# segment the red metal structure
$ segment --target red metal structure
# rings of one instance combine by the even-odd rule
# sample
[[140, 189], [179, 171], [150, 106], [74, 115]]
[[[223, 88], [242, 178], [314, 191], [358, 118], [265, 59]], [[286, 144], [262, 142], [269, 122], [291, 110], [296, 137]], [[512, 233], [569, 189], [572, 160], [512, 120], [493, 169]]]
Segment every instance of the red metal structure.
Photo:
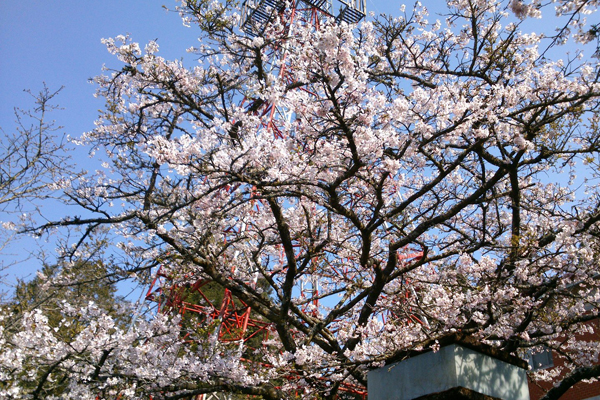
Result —
[[[222, 288], [222, 296], [215, 297], [215, 288], [210, 280], [199, 279], [191, 283], [180, 283], [166, 272], [161, 267], [155, 275], [154, 279], [146, 295], [146, 300], [157, 304], [158, 312], [164, 313], [196, 316], [195, 322], [200, 326], [214, 325], [214, 330], [210, 333], [211, 339], [223, 343], [247, 343], [252, 339], [257, 337], [261, 344], [267, 339], [273, 330], [271, 324], [252, 315], [252, 309], [242, 301], [234, 297], [228, 289]], [[317, 316], [319, 309], [319, 280], [313, 280], [307, 285], [300, 283], [300, 298], [307, 299], [306, 303], [301, 304], [303, 311]], [[344, 383], [339, 388], [345, 399], [362, 400], [367, 400], [367, 389], [361, 386]], [[418, 323], [427, 327], [428, 322], [415, 311], [409, 311], [400, 316], [390, 312], [381, 316], [381, 318], [401, 319], [407, 323]], [[418, 261], [423, 257], [423, 252], [419, 251], [401, 253], [397, 256], [402, 263]], [[410, 298], [418, 295], [408, 281], [405, 295], [397, 299], [399, 303], [408, 304]], [[341, 271], [335, 268], [331, 268], [332, 277], [352, 279], [352, 273], [348, 271]], [[222, 400], [228, 398], [215, 394], [202, 399], [209, 399]], [[292, 373], [287, 379], [300, 378]], [[185, 276], [181, 281], [188, 282]], [[206, 292], [208, 287], [211, 293]]]
[[[212, 294], [206, 293], [206, 287], [211, 285], [211, 281], [204, 279], [198, 279], [192, 284], [180, 284], [167, 273], [161, 267], [156, 274], [152, 283], [146, 295], [146, 300], [157, 303], [159, 312], [184, 316], [192, 314], [195, 318], [195, 323], [199, 325], [215, 324], [214, 334], [216, 339], [221, 342], [246, 342], [250, 339], [262, 335], [263, 339], [267, 339], [269, 334], [269, 323], [256, 318], [251, 318], [251, 308], [240, 300], [234, 297], [228, 289], [211, 286]], [[217, 296], [213, 295], [215, 291], [220, 292]]]
[[[149, 290], [146, 295], [146, 300], [157, 303], [159, 312], [179, 314], [197, 322], [200, 326], [212, 326], [211, 339], [224, 343], [235, 343], [264, 342], [272, 332], [271, 325], [253, 314], [250, 307], [227, 290], [206, 279], [176, 279], [162, 266], [156, 274]], [[366, 16], [366, 0], [245, 0], [242, 7], [242, 22], [240, 28], [249, 38], [262, 37], [271, 22], [278, 18], [284, 28], [281, 35], [293, 34], [290, 30], [293, 25], [298, 23], [317, 30], [325, 19], [331, 19], [339, 23], [357, 23]], [[291, 116], [284, 108], [260, 99], [245, 98], [243, 104], [247, 111], [263, 118], [263, 128], [272, 131], [276, 138], [285, 136], [282, 126]], [[270, 52], [268, 64], [278, 69], [271, 71], [285, 84], [293, 84], [289, 72], [295, 67], [286, 62], [286, 46], [274, 45]], [[305, 298], [306, 302], [300, 305], [305, 312], [317, 315], [319, 308], [319, 280], [308, 278], [300, 283], [301, 298]], [[366, 399], [366, 388], [345, 384], [340, 389], [344, 398]], [[331, 268], [332, 278], [344, 275], [346, 279], [352, 279], [350, 272]], [[403, 258], [414, 258], [413, 254]]]

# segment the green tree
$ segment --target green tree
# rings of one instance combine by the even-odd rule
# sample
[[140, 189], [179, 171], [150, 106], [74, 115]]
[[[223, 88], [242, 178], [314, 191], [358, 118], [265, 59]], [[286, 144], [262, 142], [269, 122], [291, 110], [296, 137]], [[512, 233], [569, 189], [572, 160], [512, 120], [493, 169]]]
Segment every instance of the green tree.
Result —
[[60, 304], [66, 302], [75, 307], [84, 306], [90, 302], [94, 302], [99, 308], [106, 311], [112, 316], [122, 318], [118, 312], [118, 307], [126, 301], [122, 297], [116, 295], [117, 289], [115, 284], [108, 283], [103, 278], [107, 275], [108, 269], [100, 260], [90, 262], [80, 261], [69, 267], [68, 275], [79, 277], [76, 282], [62, 282], [54, 280], [65, 270], [57, 264], [43, 266], [37, 276], [29, 281], [19, 280], [12, 298], [3, 307], [10, 310], [15, 315], [21, 315], [26, 312], [41, 308], [53, 326], [57, 326], [61, 319]]
[[[114, 283], [107, 282], [108, 268], [100, 259], [92, 261], [78, 261], [69, 266], [57, 264], [44, 265], [33, 280], [19, 280], [11, 299], [0, 306], [0, 316], [4, 316], [0, 321], [4, 336], [9, 338], [9, 342], [19, 334], [30, 315], [40, 312], [49, 327], [55, 330], [55, 337], [63, 343], [68, 344], [89, 325], [89, 321], [79, 313], [73, 313], [69, 310], [83, 309], [93, 302], [101, 312], [112, 317], [121, 329], [125, 329], [130, 321], [130, 313], [124, 313], [127, 302], [123, 297], [117, 295], [117, 289]], [[60, 397], [68, 388], [68, 380], [65, 374], [55, 372], [51, 364], [47, 369], [38, 370], [35, 376], [27, 376], [27, 372], [18, 378], [34, 399], [55, 396]], [[64, 278], [70, 276], [77, 277], [75, 281], [70, 282]], [[0, 380], [0, 390], [7, 384]], [[32, 364], [31, 371], [36, 368]], [[85, 349], [80, 353], [86, 353]]]

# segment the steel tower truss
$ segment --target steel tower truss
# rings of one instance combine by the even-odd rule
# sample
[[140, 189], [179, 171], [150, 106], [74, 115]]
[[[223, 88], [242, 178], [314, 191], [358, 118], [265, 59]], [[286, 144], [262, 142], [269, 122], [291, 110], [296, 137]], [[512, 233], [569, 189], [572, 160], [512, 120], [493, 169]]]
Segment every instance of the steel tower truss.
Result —
[[[146, 295], [146, 300], [157, 304], [159, 312], [178, 314], [185, 316], [195, 315], [194, 319], [201, 326], [213, 326], [214, 330], [208, 333], [214, 339], [222, 343], [250, 343], [263, 342], [274, 332], [273, 326], [253, 314], [249, 306], [234, 296], [228, 289], [222, 288], [222, 295], [215, 296], [213, 286], [210, 293], [206, 293], [212, 282], [206, 279], [194, 279], [190, 277], [178, 281], [161, 267], [156, 274], [149, 290]], [[242, 7], [242, 22], [240, 28], [249, 38], [261, 37], [271, 22], [278, 18], [287, 29], [283, 34], [290, 34], [289, 29], [293, 23], [298, 23], [317, 29], [327, 19], [340, 23], [355, 24], [366, 16], [366, 0], [244, 0]], [[284, 137], [283, 124], [291, 118], [289, 112], [276, 104], [256, 99], [245, 98], [242, 104], [248, 111], [263, 118], [262, 128], [272, 131], [275, 137]], [[308, 278], [299, 282], [300, 297], [306, 299], [305, 303], [299, 306], [308, 314], [316, 315], [319, 308], [318, 302], [320, 286], [318, 280]], [[287, 84], [293, 83], [286, 69], [294, 67], [286, 64], [285, 47], [272, 48], [270, 65], [279, 65], [278, 78]], [[349, 384], [342, 384], [340, 388], [341, 398], [366, 399], [366, 388]], [[352, 279], [350, 272], [337, 270], [332, 267], [331, 278], [342, 275], [347, 279]], [[213, 394], [203, 398], [223, 398], [222, 395]], [[419, 258], [421, 255], [411, 255], [405, 258]], [[253, 286], [257, 282], [246, 282]], [[292, 372], [289, 379], [295, 378]]]
[[[349, 24], [357, 23], [366, 16], [366, 0], [293, 0], [289, 3], [291, 9], [295, 11], [307, 11], [320, 19], [327, 18], [334, 18], [337, 23], [345, 22]], [[254, 37], [262, 34], [266, 26], [285, 11], [287, 2], [283, 0], [245, 0], [242, 11], [242, 23], [241, 28], [249, 36]]]

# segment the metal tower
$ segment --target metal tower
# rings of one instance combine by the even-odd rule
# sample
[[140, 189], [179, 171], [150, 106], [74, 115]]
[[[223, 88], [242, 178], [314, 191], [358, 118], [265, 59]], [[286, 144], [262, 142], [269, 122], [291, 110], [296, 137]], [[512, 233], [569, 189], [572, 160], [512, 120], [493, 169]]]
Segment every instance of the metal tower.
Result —
[[[350, 24], [358, 22], [366, 16], [366, 0], [291, 0], [290, 7], [293, 14], [316, 16], [320, 19], [327, 18], [334, 18], [337, 23], [345, 22]], [[263, 33], [265, 27], [286, 9], [286, 1], [280, 0], [246, 0], [243, 5], [242, 16], [242, 30], [249, 36], [254, 37]]]
[[[293, 35], [289, 28], [296, 22], [316, 30], [320, 29], [321, 24], [327, 20], [333, 20], [337, 23], [357, 23], [366, 16], [366, 0], [245, 0], [242, 7], [242, 20], [240, 28], [248, 37], [264, 37], [265, 31], [272, 22], [279, 20], [285, 27], [281, 35]], [[267, 103], [260, 100], [244, 99], [244, 105], [255, 114], [263, 118], [263, 126], [272, 131], [275, 137], [283, 137], [284, 134], [280, 128], [283, 121], [288, 121], [291, 116], [284, 109], [280, 109], [277, 104]], [[270, 61], [272, 65], [279, 64], [278, 79], [288, 84], [294, 83], [289, 73], [294, 66], [286, 63], [286, 47], [273, 48]]]
[[[271, 324], [253, 315], [250, 307], [236, 297], [227, 289], [215, 287], [212, 281], [190, 277], [179, 280], [172, 276], [161, 267], [156, 274], [149, 290], [146, 295], [146, 300], [158, 304], [158, 311], [164, 313], [174, 313], [186, 316], [200, 325], [213, 327], [210, 339], [225, 343], [244, 343], [248, 346], [265, 341], [274, 330]], [[269, 24], [278, 19], [284, 26], [284, 34], [294, 34], [288, 30], [295, 22], [318, 30], [325, 20], [351, 24], [359, 22], [366, 16], [366, 0], [245, 0], [242, 5], [242, 21], [239, 29], [250, 38], [262, 37]], [[255, 99], [245, 98], [242, 104], [248, 112], [263, 118], [263, 128], [271, 130], [276, 137], [284, 137], [282, 125], [290, 117], [286, 110], [279, 108], [277, 104]], [[320, 289], [318, 279], [299, 282], [298, 289], [307, 302], [300, 307], [307, 313], [315, 313], [319, 306], [317, 300]], [[278, 65], [277, 78], [289, 83], [288, 69], [294, 67], [286, 64], [286, 52], [284, 47], [272, 49], [271, 65]], [[366, 389], [344, 383], [339, 390], [354, 399], [366, 399]], [[331, 272], [332, 277], [348, 273], [333, 268]], [[255, 286], [256, 282], [247, 282]]]

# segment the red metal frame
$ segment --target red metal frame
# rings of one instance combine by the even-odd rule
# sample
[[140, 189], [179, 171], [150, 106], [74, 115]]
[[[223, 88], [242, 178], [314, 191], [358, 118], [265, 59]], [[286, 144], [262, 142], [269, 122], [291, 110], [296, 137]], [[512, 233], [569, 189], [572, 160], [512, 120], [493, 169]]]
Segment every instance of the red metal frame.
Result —
[[[273, 330], [272, 324], [253, 316], [251, 308], [225, 288], [220, 304], [215, 304], [202, 289], [211, 281], [204, 279], [196, 279], [193, 283], [180, 284], [160, 267], [146, 295], [146, 300], [157, 303], [159, 312], [178, 314], [184, 316], [190, 313], [197, 315], [198, 323], [205, 326], [215, 323], [215, 330], [212, 334], [222, 343], [242, 343], [261, 335], [264, 342]], [[248, 2], [244, 2], [244, 9], [250, 17], [260, 15], [262, 20], [268, 12], [272, 17], [276, 15], [285, 20], [282, 35], [289, 34], [289, 28], [297, 19], [301, 19], [301, 23], [320, 29], [322, 18], [332, 17], [323, 7], [327, 4], [326, 0], [292, 0], [289, 4], [290, 8], [287, 13], [280, 0], [255, 0], [253, 4], [258, 4], [259, 8], [249, 9]], [[263, 119], [261, 129], [271, 130], [276, 138], [282, 138], [286, 135], [279, 127], [286, 113], [274, 103], [264, 102], [254, 109], [260, 100], [245, 98], [241, 105], [248, 104], [247, 109], [253, 109], [255, 114]], [[317, 316], [319, 308], [319, 287], [312, 283], [310, 288], [301, 287], [301, 297], [308, 301], [300, 306], [304, 312]], [[273, 64], [277, 59], [280, 65], [278, 76], [282, 82], [294, 83], [288, 71], [294, 67], [286, 63], [286, 52], [284, 46], [272, 50]], [[343, 383], [339, 389], [344, 392], [351, 393], [365, 400], [367, 395], [366, 389], [356, 385]], [[348, 275], [348, 271], [339, 271], [333, 268], [331, 278]], [[241, 27], [252, 36], [256, 36], [252, 27]], [[403, 259], [412, 258], [413, 254], [405, 256]], [[300, 378], [295, 375], [289, 379]], [[296, 90], [307, 90], [305, 87]], [[261, 207], [258, 202], [255, 207]], [[352, 279], [350, 275], [345, 277]]]
[[[225, 288], [221, 304], [216, 304], [201, 290], [211, 281], [206, 279], [198, 279], [192, 284], [179, 284], [160, 267], [146, 295], [146, 300], [157, 303], [159, 312], [166, 313], [175, 313], [183, 316], [187, 313], [194, 313], [200, 316], [199, 323], [208, 324], [214, 321], [218, 323], [214, 335], [220, 343], [235, 343], [246, 342], [252, 338], [262, 335], [262, 342], [268, 339], [270, 332], [274, 331], [272, 324], [253, 317], [249, 306], [241, 300], [234, 297], [230, 290]], [[302, 290], [300, 297], [307, 299], [307, 303], [301, 306], [304, 312], [317, 316], [319, 305], [319, 299], [318, 288], [310, 288], [310, 297]], [[367, 392], [365, 387], [348, 383], [341, 383], [339, 390], [356, 396], [363, 400], [367, 400]], [[398, 254], [399, 261], [403, 263], [421, 260], [423, 256], [423, 251]], [[332, 267], [333, 275], [352, 279], [352, 274]], [[189, 298], [195, 293], [199, 294], [203, 301], [202, 304], [192, 303]], [[407, 322], [426, 325], [415, 313]], [[406, 303], [413, 293], [407, 289], [404, 299], [399, 300]], [[291, 374], [287, 379], [299, 379], [301, 375]], [[398, 318], [397, 315], [382, 315], [382, 318]], [[252, 364], [256, 362], [242, 358], [242, 360]], [[263, 363], [266, 368], [270, 366]]]
[[[198, 323], [207, 324], [218, 322], [217, 338], [221, 343], [246, 341], [256, 336], [263, 335], [263, 340], [268, 339], [272, 324], [251, 316], [251, 308], [241, 300], [234, 297], [230, 290], [225, 288], [220, 304], [216, 304], [203, 292], [202, 288], [212, 281], [205, 279], [198, 279], [191, 285], [182, 285], [177, 283], [168, 275], [164, 273], [160, 267], [146, 295], [146, 300], [158, 303], [158, 312], [178, 314], [183, 316], [189, 313], [193, 313], [199, 316]], [[192, 302], [190, 297], [197, 293], [202, 299], [202, 304]]]

